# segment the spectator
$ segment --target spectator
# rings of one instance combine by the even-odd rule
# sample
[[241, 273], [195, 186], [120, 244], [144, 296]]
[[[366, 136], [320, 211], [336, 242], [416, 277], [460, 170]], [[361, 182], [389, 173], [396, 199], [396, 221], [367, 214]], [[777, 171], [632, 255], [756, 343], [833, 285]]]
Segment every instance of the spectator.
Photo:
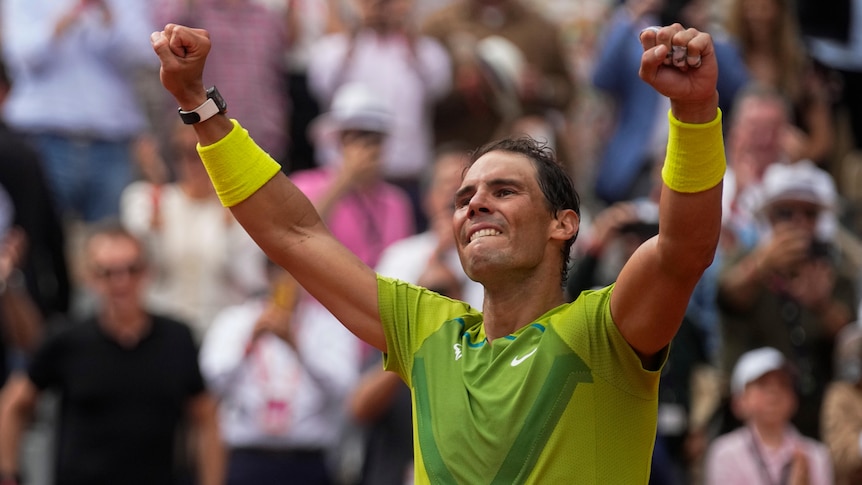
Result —
[[810, 159], [822, 166], [826, 166], [832, 153], [835, 129], [831, 108], [831, 97], [822, 73], [816, 70], [801, 35], [792, 0], [733, 0], [730, 5], [725, 26], [730, 36], [737, 44], [753, 80], [776, 89], [790, 101], [797, 142], [787, 153], [791, 161]]
[[574, 96], [574, 83], [563, 51], [560, 29], [520, 0], [456, 0], [428, 15], [422, 27], [424, 33], [438, 40], [447, 49], [452, 60], [454, 89], [435, 106], [434, 128], [437, 144], [455, 141], [478, 147], [498, 137], [525, 132], [547, 142], [558, 149], [564, 148], [554, 140], [564, 129], [569, 106]]
[[118, 215], [120, 194], [132, 178], [133, 165], [131, 151], [132, 141], [144, 130], [146, 123], [144, 113], [136, 98], [133, 84], [128, 75], [136, 66], [153, 63], [147, 44], [148, 35], [153, 29], [147, 3], [143, 1], [95, 0], [11, 0], [2, 3], [2, 47], [14, 83], [3, 111], [5, 119], [13, 129], [27, 136], [41, 154], [59, 214], [91, 222]]
[[836, 366], [836, 377], [828, 386], [824, 396], [821, 420], [823, 440], [830, 450], [835, 472], [835, 485], [849, 485], [862, 483], [862, 327], [857, 323], [845, 326], [836, 338], [835, 362]]
[[84, 246], [88, 283], [99, 299], [100, 305], [95, 316], [48, 337], [37, 350], [26, 372], [13, 375], [4, 389], [0, 417], [0, 473], [3, 483], [21, 483], [17, 474], [19, 447], [22, 433], [42, 391], [55, 389], [60, 395], [59, 430], [54, 464], [56, 484], [136, 484], [173, 483], [176, 433], [183, 417], [189, 418], [197, 437], [199, 483], [213, 485], [221, 483], [223, 458], [215, 412], [215, 402], [206, 391], [197, 364], [197, 352], [190, 332], [185, 325], [147, 312], [141, 303], [147, 267], [142, 244], [118, 225], [107, 225], [94, 227]]
[[217, 313], [226, 306], [240, 303], [250, 296], [266, 289], [265, 256], [229, 212], [222, 207], [195, 150], [196, 138], [192, 128], [177, 122], [172, 137], [173, 170], [177, 181], [160, 185], [144, 181], [133, 182], [122, 193], [121, 220], [125, 227], [144, 242], [151, 256], [152, 281], [147, 290], [148, 301], [152, 308], [191, 325], [198, 343]]
[[735, 248], [753, 246], [762, 234], [755, 213], [760, 202], [760, 191], [765, 171], [774, 163], [792, 163], [789, 153], [791, 145], [795, 144], [789, 104], [786, 98], [773, 88], [760, 84], [751, 84], [742, 90], [735, 101], [733, 113], [728, 130], [727, 150], [729, 167], [726, 177], [726, 189], [723, 195], [723, 213], [724, 233], [721, 247], [723, 251], [731, 251]]
[[731, 381], [734, 409], [746, 425], [720, 437], [711, 444], [706, 461], [706, 485], [747, 485], [781, 483], [792, 485], [828, 485], [833, 483], [833, 474], [828, 449], [820, 442], [800, 435], [790, 422], [799, 401], [794, 388], [794, 371], [780, 351], [769, 347], [762, 347], [745, 352], [735, 365]]
[[268, 265], [269, 291], [265, 297], [253, 297], [239, 305], [229, 307], [219, 313], [206, 335], [201, 349], [200, 362], [203, 375], [220, 400], [220, 419], [225, 443], [229, 450], [227, 485], [269, 485], [299, 483], [306, 485], [323, 485], [335, 483], [331, 459], [344, 427], [344, 400], [359, 376], [359, 341], [313, 299], [301, 296], [301, 289], [287, 272], [273, 263]]
[[[433, 39], [416, 33], [410, 12], [411, 4], [410, 0], [394, 0], [383, 2], [376, 0], [361, 0], [356, 3], [359, 13], [359, 23], [344, 32], [324, 36], [314, 47], [315, 54], [310, 60], [308, 68], [309, 88], [325, 110], [333, 109], [336, 93], [345, 84], [356, 83], [372, 86], [391, 108], [393, 121], [383, 149], [381, 174], [390, 182], [396, 184], [407, 190], [414, 207], [414, 219], [421, 222], [418, 182], [422, 172], [431, 163], [434, 140], [432, 131], [430, 106], [450, 89], [450, 62], [445, 50]], [[328, 159], [338, 156], [338, 145], [321, 140], [316, 142], [317, 153], [322, 164], [328, 163]]]
[[383, 250], [392, 243], [414, 233], [415, 229], [410, 200], [404, 190], [384, 180], [384, 146], [396, 123], [390, 107], [378, 92], [363, 84], [353, 83], [340, 87], [329, 111], [320, 116], [313, 124], [320, 137], [332, 141], [339, 150], [337, 157], [328, 161], [324, 167], [293, 173], [292, 180], [310, 199], [337, 239], [347, 246], [367, 264], [376, 265]]
[[728, 255], [718, 280], [718, 305], [720, 312], [722, 334], [721, 365], [727, 374], [743, 353], [756, 347], [767, 346], [778, 348], [798, 370], [798, 387], [802, 402], [794, 420], [801, 433], [814, 438], [819, 438], [820, 405], [826, 385], [833, 377], [832, 355], [835, 335], [851, 320], [856, 306], [855, 274], [848, 274], [841, 254], [837, 254], [831, 241], [834, 229], [828, 227], [836, 206], [835, 187], [830, 175], [809, 162], [798, 162], [794, 164], [773, 164], [766, 169], [763, 182], [763, 200], [758, 215], [767, 221], [769, 232], [751, 251], [743, 249]]
[[[14, 215], [12, 223], [23, 231], [27, 246], [20, 264], [29, 294], [47, 321], [63, 318], [69, 309], [71, 289], [66, 253], [66, 236], [48, 181], [44, 172], [43, 161], [38, 152], [26, 142], [4, 122], [0, 120], [0, 184], [10, 199]], [[4, 105], [11, 86], [11, 81], [7, 76], [5, 65], [0, 61], [0, 106]]]

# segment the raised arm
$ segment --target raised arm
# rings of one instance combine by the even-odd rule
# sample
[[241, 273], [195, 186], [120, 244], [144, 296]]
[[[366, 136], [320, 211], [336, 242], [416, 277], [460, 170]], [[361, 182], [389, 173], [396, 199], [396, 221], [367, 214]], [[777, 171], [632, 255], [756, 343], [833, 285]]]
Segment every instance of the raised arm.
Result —
[[[640, 35], [644, 49], [639, 76], [660, 93], [670, 98], [671, 106], [668, 151], [662, 173], [663, 184], [660, 203], [660, 233], [639, 248], [621, 271], [611, 301], [611, 311], [618, 328], [632, 347], [644, 358], [654, 355], [669, 343], [679, 328], [695, 285], [713, 259], [720, 231], [722, 179], [725, 167], [725, 161], [716, 87], [717, 67], [711, 36], [676, 24], [662, 29], [647, 29]], [[673, 52], [671, 46], [677, 46], [678, 63], [664, 63], [668, 52]], [[687, 48], [687, 53], [680, 50], [680, 46]]]
[[[194, 125], [200, 143], [199, 152], [221, 200], [269, 257], [288, 270], [301, 285], [325, 306], [356, 335], [377, 348], [385, 351], [385, 341], [378, 314], [376, 274], [332, 236], [310, 202], [281, 171], [279, 165], [256, 145], [240, 127], [225, 116], [217, 115]], [[153, 47], [161, 62], [160, 80], [184, 111], [194, 109], [206, 100], [202, 75], [205, 61], [211, 45], [208, 32], [168, 23], [164, 31], [152, 34]]]

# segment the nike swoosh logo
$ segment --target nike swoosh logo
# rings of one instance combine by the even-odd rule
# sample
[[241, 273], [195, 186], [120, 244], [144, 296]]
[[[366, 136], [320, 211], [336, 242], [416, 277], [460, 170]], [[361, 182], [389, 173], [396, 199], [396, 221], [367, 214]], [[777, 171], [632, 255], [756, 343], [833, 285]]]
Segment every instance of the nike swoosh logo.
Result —
[[512, 367], [516, 366], [520, 364], [525, 360], [532, 356], [537, 350], [537, 348], [534, 348], [533, 350], [523, 356], [519, 357], [517, 356], [512, 360], [511, 365]]

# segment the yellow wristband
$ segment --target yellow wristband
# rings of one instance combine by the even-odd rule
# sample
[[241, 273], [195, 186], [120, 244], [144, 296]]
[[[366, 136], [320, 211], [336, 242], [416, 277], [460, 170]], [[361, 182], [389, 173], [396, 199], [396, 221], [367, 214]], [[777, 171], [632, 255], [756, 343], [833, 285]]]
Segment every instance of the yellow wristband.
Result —
[[667, 186], [675, 191], [686, 193], [702, 192], [716, 186], [723, 178], [726, 166], [722, 128], [722, 114], [719, 109], [716, 117], [713, 121], [703, 124], [694, 124], [681, 122], [668, 112], [670, 126], [669, 131], [666, 157], [662, 170], [662, 178]]
[[281, 170], [281, 166], [253, 141], [246, 130], [241, 127], [237, 121], [232, 119], [234, 127], [225, 137], [213, 144], [205, 146], [197, 145], [197, 150], [210, 177], [221, 203], [226, 207], [231, 207], [248, 198]]

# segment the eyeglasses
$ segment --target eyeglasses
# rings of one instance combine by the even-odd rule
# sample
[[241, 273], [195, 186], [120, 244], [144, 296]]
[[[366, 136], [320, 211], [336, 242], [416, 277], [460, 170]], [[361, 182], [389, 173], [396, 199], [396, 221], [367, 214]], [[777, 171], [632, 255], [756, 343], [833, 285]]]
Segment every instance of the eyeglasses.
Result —
[[124, 265], [120, 265], [108, 267], [102, 266], [93, 266], [93, 274], [100, 279], [113, 279], [117, 277], [134, 277], [139, 275], [144, 271], [145, 267], [144, 262], [138, 261]]
[[812, 221], [816, 220], [820, 213], [820, 209], [816, 207], [779, 206], [774, 208], [770, 211], [770, 219], [776, 222], [783, 221], [791, 221], [797, 216], [801, 216], [807, 220]]

